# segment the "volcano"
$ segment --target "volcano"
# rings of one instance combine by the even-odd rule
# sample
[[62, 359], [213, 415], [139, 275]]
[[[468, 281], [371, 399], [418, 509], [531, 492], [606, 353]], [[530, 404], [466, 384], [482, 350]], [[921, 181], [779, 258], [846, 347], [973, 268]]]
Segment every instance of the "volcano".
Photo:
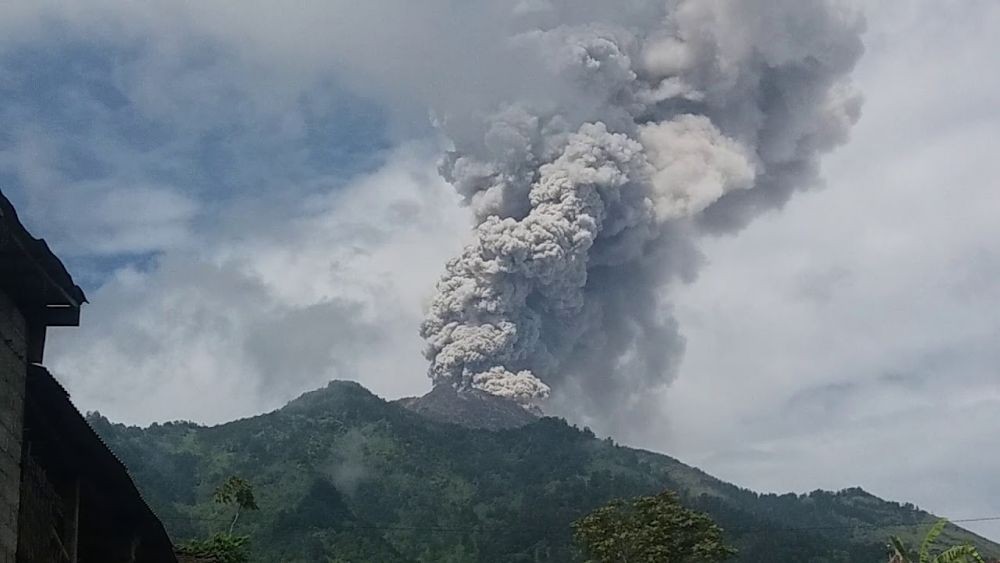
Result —
[[514, 401], [475, 389], [457, 390], [449, 385], [444, 384], [436, 386], [424, 396], [399, 399], [396, 403], [409, 410], [436, 421], [456, 424], [467, 428], [497, 430], [519, 428], [538, 420], [540, 413], [530, 411]]

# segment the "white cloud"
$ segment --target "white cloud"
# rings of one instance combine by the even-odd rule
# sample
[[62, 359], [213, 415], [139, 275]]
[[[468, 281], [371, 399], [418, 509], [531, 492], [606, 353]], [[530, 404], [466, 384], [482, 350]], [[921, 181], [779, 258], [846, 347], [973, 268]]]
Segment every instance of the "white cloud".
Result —
[[21, 188], [26, 194], [28, 217], [44, 216], [47, 226], [46, 232], [53, 232], [59, 248], [67, 254], [103, 255], [122, 253], [144, 253], [182, 246], [188, 242], [193, 222], [198, 212], [198, 203], [175, 186], [154, 184], [141, 180], [127, 182], [121, 176], [97, 179], [71, 180], [59, 169], [60, 151], [45, 134], [35, 128], [17, 131], [16, 138], [7, 150], [0, 150], [0, 169], [17, 177]]
[[[994, 484], [1000, 463], [994, 435], [1000, 420], [1000, 316], [1000, 248], [1000, 200], [997, 196], [1000, 76], [988, 71], [1000, 43], [993, 31], [1000, 22], [1000, 6], [983, 2], [952, 4], [952, 13], [938, 3], [908, 1], [875, 8], [859, 82], [866, 96], [865, 112], [851, 143], [827, 163], [827, 189], [799, 196], [781, 212], [763, 218], [737, 236], [710, 241], [703, 247], [709, 263], [697, 281], [679, 292], [678, 317], [689, 344], [680, 375], [665, 401], [672, 421], [668, 433], [642, 442], [666, 450], [727, 479], [761, 490], [836, 488], [858, 485], [889, 498], [913, 501], [928, 509], [956, 518], [1000, 515], [1000, 489]], [[1000, 526], [984, 524], [971, 526], [1000, 539]]]
[[463, 243], [469, 222], [452, 191], [436, 174], [432, 148], [412, 145], [397, 150], [384, 168], [348, 186], [310, 200], [308, 213], [262, 230], [253, 229], [257, 217], [242, 217], [245, 229], [201, 242], [198, 247], [165, 253], [151, 272], [124, 269], [92, 296], [80, 329], [54, 331], [48, 361], [82, 408], [99, 410], [114, 419], [140, 423], [177, 418], [218, 422], [275, 408], [297, 395], [335, 378], [355, 380], [388, 397], [422, 393], [427, 386], [417, 333], [423, 302], [447, 257]]

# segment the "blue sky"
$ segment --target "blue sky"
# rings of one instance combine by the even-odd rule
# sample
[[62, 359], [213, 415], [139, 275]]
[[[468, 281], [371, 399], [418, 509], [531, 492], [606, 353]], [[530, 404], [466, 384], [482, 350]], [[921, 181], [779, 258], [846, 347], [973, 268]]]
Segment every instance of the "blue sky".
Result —
[[0, 61], [3, 131], [0, 135], [0, 183], [29, 221], [46, 223], [46, 235], [89, 291], [99, 288], [116, 269], [128, 266], [149, 267], [159, 253], [189, 244], [217, 229], [219, 214], [242, 205], [270, 209], [274, 221], [295, 201], [345, 185], [355, 175], [378, 168], [389, 145], [384, 112], [378, 103], [361, 98], [338, 86], [332, 75], [297, 91], [273, 93], [267, 84], [246, 84], [225, 77], [238, 64], [226, 50], [207, 40], [196, 41], [164, 56], [139, 39], [95, 39], [58, 23], [43, 37], [4, 49]]
[[[417, 325], [443, 263], [468, 239], [469, 215], [436, 171], [443, 144], [431, 125], [435, 103], [451, 103], [455, 87], [487, 93], [512, 70], [470, 60], [460, 47], [474, 35], [490, 33], [490, 19], [468, 6], [465, 26], [448, 25], [449, 1], [435, 0], [419, 12], [400, 0], [361, 6], [340, 0], [279, 10], [257, 3], [160, 6], [97, 0], [88, 9], [46, 1], [11, 4], [0, 30], [0, 185], [34, 233], [46, 237], [92, 298], [79, 329], [53, 331], [48, 361], [83, 410], [98, 409], [114, 419], [137, 423], [173, 419], [217, 422], [268, 410], [333, 378], [355, 379], [388, 398], [420, 393], [428, 388]], [[850, 142], [824, 162], [825, 187], [796, 196], [784, 209], [764, 215], [738, 234], [703, 240], [704, 269], [694, 282], [670, 288], [687, 349], [677, 380], [662, 394], [663, 416], [619, 439], [627, 443], [664, 451], [742, 485], [776, 491], [856, 486], [956, 518], [1000, 515], [996, 429], [1000, 423], [999, 290], [1000, 200], [997, 196], [1000, 77], [995, 71], [1000, 7], [988, 0], [905, 1], [869, 6], [866, 54], [855, 76], [867, 101]], [[976, 529], [1000, 539], [1000, 527], [987, 524]]]

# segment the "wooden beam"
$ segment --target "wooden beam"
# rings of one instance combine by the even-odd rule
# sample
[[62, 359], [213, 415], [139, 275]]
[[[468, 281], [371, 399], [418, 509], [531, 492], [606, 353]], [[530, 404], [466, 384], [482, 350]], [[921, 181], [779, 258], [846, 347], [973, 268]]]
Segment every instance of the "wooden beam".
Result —
[[69, 535], [70, 563], [78, 563], [79, 539], [80, 505], [80, 493], [81, 485], [79, 477], [77, 477], [74, 484], [72, 503], [71, 528]]
[[46, 325], [42, 322], [35, 320], [29, 319], [27, 330], [27, 361], [34, 364], [43, 364], [46, 336]]
[[48, 305], [44, 311], [44, 322], [46, 326], [67, 327], [72, 327], [79, 326], [80, 316], [80, 308], [69, 305]]

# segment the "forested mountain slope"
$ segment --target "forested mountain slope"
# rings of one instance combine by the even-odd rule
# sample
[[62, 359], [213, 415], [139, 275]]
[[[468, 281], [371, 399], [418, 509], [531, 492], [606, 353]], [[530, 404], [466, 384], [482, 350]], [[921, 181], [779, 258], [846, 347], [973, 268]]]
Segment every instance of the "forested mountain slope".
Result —
[[[491, 431], [438, 422], [378, 398], [356, 383], [333, 382], [324, 388], [304, 395], [275, 412], [212, 427], [182, 422], [139, 428], [113, 424], [96, 413], [89, 418], [95, 428], [130, 469], [142, 491], [176, 540], [227, 528], [231, 514], [211, 502], [212, 489], [230, 475], [246, 476], [255, 486], [260, 510], [241, 517], [238, 531], [252, 535], [255, 554], [261, 561], [496, 562], [574, 562], [569, 523], [612, 498], [647, 494], [670, 488], [679, 492], [687, 505], [709, 512], [740, 550], [739, 561], [779, 562], [884, 562], [886, 535], [893, 533], [914, 538], [926, 527], [887, 527], [934, 522], [931, 514], [882, 500], [857, 489], [801, 495], [762, 495], [725, 483], [665, 455], [622, 447], [549, 417], [516, 429]], [[958, 528], [950, 528], [948, 541], [974, 541], [987, 556], [1000, 556], [1000, 547]]]

